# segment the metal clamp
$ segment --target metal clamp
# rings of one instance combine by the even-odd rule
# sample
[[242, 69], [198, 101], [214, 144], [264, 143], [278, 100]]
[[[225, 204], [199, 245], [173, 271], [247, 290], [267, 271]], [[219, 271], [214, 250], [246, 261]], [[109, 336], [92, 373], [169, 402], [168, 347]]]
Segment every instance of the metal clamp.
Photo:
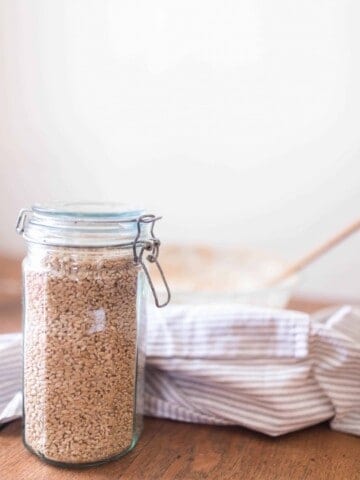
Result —
[[[171, 294], [164, 272], [158, 260], [160, 241], [154, 234], [154, 228], [155, 222], [161, 218], [154, 215], [147, 214], [140, 216], [137, 220], [137, 235], [133, 243], [133, 252], [135, 264], [140, 264], [142, 267], [149, 283], [156, 305], [159, 308], [165, 307], [170, 301]], [[161, 278], [166, 290], [167, 296], [166, 300], [161, 305], [149, 271], [145, 263], [143, 256], [145, 251], [151, 252], [145, 257], [149, 262], [155, 264], [160, 274]], [[151, 238], [145, 241], [140, 241], [141, 233], [141, 224], [151, 224], [150, 234]], [[138, 254], [137, 249], [140, 245], [140, 250]]]
[[28, 217], [32, 212], [32, 210], [28, 209], [21, 209], [19, 213], [16, 225], [16, 231], [18, 234], [22, 234], [24, 231], [26, 223]]

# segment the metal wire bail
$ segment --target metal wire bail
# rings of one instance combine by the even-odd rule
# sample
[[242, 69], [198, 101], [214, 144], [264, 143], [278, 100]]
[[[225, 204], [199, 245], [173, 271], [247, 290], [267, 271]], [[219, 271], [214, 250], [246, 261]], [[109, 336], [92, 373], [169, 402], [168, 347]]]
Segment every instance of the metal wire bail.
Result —
[[31, 210], [26, 208], [25, 209], [21, 209], [18, 216], [16, 226], [16, 231], [18, 234], [22, 234], [24, 231], [26, 222], [28, 217], [31, 213]]
[[[141, 215], [137, 220], [137, 235], [134, 240], [133, 247], [134, 262], [141, 265], [147, 278], [157, 307], [160, 308], [165, 307], [170, 302], [171, 294], [164, 272], [158, 260], [160, 241], [154, 234], [154, 228], [155, 222], [161, 218], [150, 214]], [[167, 296], [166, 300], [161, 305], [149, 271], [143, 257], [145, 251], [151, 252], [145, 258], [150, 262], [155, 264], [160, 274], [161, 278], [166, 290]], [[145, 241], [140, 241], [141, 233], [141, 224], [151, 224], [150, 232], [151, 238]], [[136, 248], [140, 247], [139, 254]]]

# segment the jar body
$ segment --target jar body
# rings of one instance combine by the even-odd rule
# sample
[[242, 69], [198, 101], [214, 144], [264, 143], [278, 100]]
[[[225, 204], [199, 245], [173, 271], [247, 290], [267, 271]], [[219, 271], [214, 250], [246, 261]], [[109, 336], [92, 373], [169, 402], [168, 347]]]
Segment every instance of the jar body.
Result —
[[60, 247], [28, 243], [28, 253], [23, 263], [24, 314], [23, 320], [24, 336], [24, 402], [23, 437], [26, 447], [43, 459], [59, 465], [91, 465], [111, 460], [127, 453], [136, 443], [142, 426], [145, 350], [145, 325], [146, 289], [142, 271], [134, 262], [132, 250], [115, 247]]

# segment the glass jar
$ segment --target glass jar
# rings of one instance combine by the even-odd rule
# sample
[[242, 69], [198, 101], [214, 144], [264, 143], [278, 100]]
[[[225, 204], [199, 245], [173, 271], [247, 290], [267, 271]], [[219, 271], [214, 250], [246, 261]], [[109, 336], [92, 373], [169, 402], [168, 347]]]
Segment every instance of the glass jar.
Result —
[[[170, 299], [170, 294], [157, 258], [160, 242], [154, 235], [153, 228], [158, 217], [120, 204], [49, 204], [35, 206], [20, 213], [17, 228], [27, 241], [27, 255], [23, 263], [23, 327], [24, 335], [23, 440], [26, 447], [45, 461], [64, 466], [79, 465], [88, 466], [115, 459], [129, 452], [136, 445], [142, 426], [145, 351], [144, 345], [147, 284], [143, 278], [148, 278], [158, 308], [166, 305]], [[147, 259], [158, 267], [167, 289], [167, 297], [163, 305], [159, 303], [144, 257], [144, 251], [148, 254]]]

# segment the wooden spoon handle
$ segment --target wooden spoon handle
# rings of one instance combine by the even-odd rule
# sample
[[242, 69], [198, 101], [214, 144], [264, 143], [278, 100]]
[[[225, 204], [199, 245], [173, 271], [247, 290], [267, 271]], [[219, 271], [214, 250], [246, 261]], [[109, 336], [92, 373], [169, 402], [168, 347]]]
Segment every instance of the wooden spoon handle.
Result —
[[268, 286], [276, 284], [295, 273], [303, 269], [315, 260], [348, 237], [360, 229], [360, 219], [357, 220], [342, 230], [322, 244], [308, 253], [298, 260], [289, 265], [286, 269], [277, 276], [270, 280]]

